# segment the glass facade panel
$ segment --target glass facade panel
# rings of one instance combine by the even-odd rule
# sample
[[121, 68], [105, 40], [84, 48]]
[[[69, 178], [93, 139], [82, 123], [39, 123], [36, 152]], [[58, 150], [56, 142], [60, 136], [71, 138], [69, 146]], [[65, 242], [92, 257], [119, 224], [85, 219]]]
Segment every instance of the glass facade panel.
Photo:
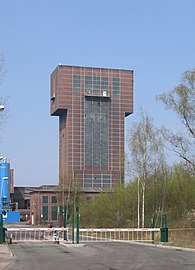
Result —
[[98, 95], [99, 97], [100, 93], [100, 77], [93, 77], [93, 95]]
[[93, 90], [92, 83], [92, 76], [85, 76], [85, 92], [88, 94], [92, 94], [92, 88]]
[[85, 176], [84, 174], [84, 187], [98, 188], [107, 189], [112, 187], [112, 180], [111, 175], [107, 175], [95, 174], [94, 175], [90, 174], [86, 174]]
[[42, 209], [43, 216], [43, 220], [46, 221], [48, 220], [48, 206], [43, 206]]
[[78, 75], [73, 75], [73, 91], [75, 92], [79, 92], [80, 90], [80, 76]]
[[112, 90], [114, 95], [119, 95], [120, 91], [120, 79], [118, 78], [113, 78], [112, 81]]
[[108, 77], [89, 76], [85, 76], [85, 92], [87, 95], [102, 96], [104, 97], [108, 96]]
[[92, 187], [92, 175], [89, 174], [85, 174], [84, 177], [84, 187]]
[[93, 166], [97, 167], [108, 166], [109, 144], [109, 102], [98, 98], [86, 98], [85, 103], [85, 166]]
[[94, 175], [93, 180], [93, 187], [96, 188], [101, 188], [102, 184], [101, 186], [101, 175]]
[[103, 188], [111, 188], [111, 179], [110, 175], [103, 175]]
[[106, 77], [101, 77], [101, 90], [102, 96], [108, 96], [108, 78]]

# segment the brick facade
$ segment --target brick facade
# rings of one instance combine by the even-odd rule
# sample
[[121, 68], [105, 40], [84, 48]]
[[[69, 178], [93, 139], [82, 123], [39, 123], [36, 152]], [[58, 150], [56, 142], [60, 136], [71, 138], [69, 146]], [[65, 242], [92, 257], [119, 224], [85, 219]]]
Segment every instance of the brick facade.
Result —
[[71, 187], [75, 187], [84, 192], [109, 190], [123, 183], [124, 183], [124, 121], [125, 117], [133, 113], [133, 71], [129, 70], [109, 69], [59, 65], [51, 75], [51, 103], [50, 107], [52, 116], [59, 116], [59, 173], [60, 185], [65, 189]]

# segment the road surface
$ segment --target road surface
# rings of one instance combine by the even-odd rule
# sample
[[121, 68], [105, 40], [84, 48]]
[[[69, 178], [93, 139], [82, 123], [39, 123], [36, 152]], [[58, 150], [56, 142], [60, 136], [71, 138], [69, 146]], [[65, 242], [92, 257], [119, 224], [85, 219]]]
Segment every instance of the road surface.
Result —
[[128, 269], [151, 270], [174, 270], [178, 269], [191, 270], [195, 270], [195, 251], [183, 251], [180, 249], [170, 249], [151, 246], [115, 242], [103, 243], [87, 243], [85, 247], [69, 247], [49, 242], [39, 243], [24, 243], [13, 244], [10, 246], [12, 251], [15, 255], [14, 259], [8, 269], [17, 270], [54, 270], [58, 270], [62, 269], [71, 270], [124, 270]]

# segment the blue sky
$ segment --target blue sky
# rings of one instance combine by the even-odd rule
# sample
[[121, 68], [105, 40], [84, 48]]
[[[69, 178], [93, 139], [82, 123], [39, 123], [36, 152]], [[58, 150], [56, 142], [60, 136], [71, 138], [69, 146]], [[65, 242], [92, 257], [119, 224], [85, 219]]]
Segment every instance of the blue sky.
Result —
[[27, 185], [56, 184], [58, 180], [58, 117], [50, 117], [49, 106], [50, 84], [50, 74], [59, 63], [73, 65], [114, 68], [133, 69], [135, 73], [135, 113], [126, 120], [126, 129], [128, 130], [132, 122], [137, 121], [138, 106], [142, 106], [145, 111], [154, 118], [154, 122], [157, 127], [165, 125], [176, 130], [181, 129], [176, 117], [170, 112], [165, 110], [163, 105], [155, 101], [155, 96], [172, 89], [180, 80], [182, 74], [185, 70], [194, 68], [195, 58], [195, 0], [189, 0], [133, 0], [60, 0], [56, 1], [52, 0], [19, 0], [15, 1], [7, 0], [0, 0], [0, 51], [5, 55], [7, 73], [0, 88], [0, 96], [5, 95], [9, 96], [9, 116], [6, 126], [0, 130], [0, 155], [8, 157], [15, 172], [15, 185]]

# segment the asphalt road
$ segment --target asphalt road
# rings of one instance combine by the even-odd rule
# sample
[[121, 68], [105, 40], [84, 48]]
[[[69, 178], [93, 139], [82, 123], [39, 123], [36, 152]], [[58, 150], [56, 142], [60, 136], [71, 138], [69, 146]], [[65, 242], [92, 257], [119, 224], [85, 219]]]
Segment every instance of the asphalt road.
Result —
[[173, 270], [178, 269], [195, 270], [195, 251], [186, 251], [155, 247], [156, 246], [148, 246], [124, 243], [108, 242], [110, 243], [87, 243], [85, 247], [69, 247], [47, 242], [41, 243], [26, 243], [18, 243], [10, 246], [12, 251], [15, 255], [11, 265], [5, 269], [22, 270], [58, 270], [62, 269], [71, 270], [124, 270], [128, 269], [159, 270]]

